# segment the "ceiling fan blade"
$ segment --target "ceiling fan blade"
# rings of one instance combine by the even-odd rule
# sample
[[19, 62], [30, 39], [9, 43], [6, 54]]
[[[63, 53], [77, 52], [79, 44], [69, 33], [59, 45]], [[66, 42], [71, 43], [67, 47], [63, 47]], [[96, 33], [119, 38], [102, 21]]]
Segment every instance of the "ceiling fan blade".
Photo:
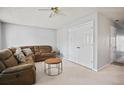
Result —
[[49, 18], [51, 18], [53, 14], [52, 15], [52, 11], [49, 16]]
[[52, 11], [49, 17], [51, 18], [52, 17], [56, 15], [57, 14]]
[[50, 11], [50, 9], [38, 9], [38, 11]]

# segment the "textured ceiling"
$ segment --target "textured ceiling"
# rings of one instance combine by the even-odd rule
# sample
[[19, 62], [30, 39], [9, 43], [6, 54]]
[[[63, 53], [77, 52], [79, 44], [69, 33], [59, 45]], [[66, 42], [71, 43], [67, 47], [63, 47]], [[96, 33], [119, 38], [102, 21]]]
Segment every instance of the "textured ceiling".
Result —
[[113, 20], [119, 19], [117, 20], [119, 20], [119, 24], [124, 27], [124, 8], [97, 8], [93, 7], [95, 8], [89, 7], [72, 7], [66, 8], [68, 7], [62, 7], [60, 8], [62, 13], [64, 13], [64, 15], [62, 14], [61, 16], [61, 14], [51, 18], [49, 18], [50, 12], [51, 11], [40, 11], [37, 9], [45, 9], [50, 7], [34, 7], [36, 8], [31, 7], [25, 8], [27, 7], [10, 7], [12, 8], [8, 7], [4, 7], [2, 8], [1, 6], [0, 11], [0, 20], [4, 22], [19, 24], [26, 25], [41, 27], [45, 28], [49, 28], [56, 29], [76, 19], [84, 16], [97, 11], [97, 12], [101, 12], [102, 13], [109, 18]]

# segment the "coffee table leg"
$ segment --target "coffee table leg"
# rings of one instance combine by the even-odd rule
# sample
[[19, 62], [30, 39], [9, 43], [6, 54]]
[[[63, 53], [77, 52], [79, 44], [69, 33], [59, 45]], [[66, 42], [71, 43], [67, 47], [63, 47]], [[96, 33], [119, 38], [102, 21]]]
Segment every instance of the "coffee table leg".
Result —
[[46, 74], [46, 64], [44, 62], [44, 71]]
[[63, 63], [61, 61], [61, 74], [63, 70]]
[[58, 65], [58, 74], [60, 74], [60, 63], [56, 65]]
[[52, 65], [48, 64], [48, 75], [51, 75], [51, 66]]

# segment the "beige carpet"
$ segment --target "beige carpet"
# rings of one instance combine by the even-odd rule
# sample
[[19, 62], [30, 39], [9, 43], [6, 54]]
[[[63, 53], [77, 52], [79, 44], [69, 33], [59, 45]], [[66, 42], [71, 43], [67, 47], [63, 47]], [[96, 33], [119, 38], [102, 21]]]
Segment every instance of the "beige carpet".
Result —
[[43, 62], [36, 63], [37, 72], [36, 75], [36, 85], [88, 85], [86, 84], [91, 85], [96, 84], [100, 85], [104, 84], [108, 85], [109, 83], [109, 85], [114, 84], [124, 84], [124, 65], [118, 64], [115, 63], [110, 65], [103, 69], [98, 72], [93, 71], [88, 69], [84, 67], [73, 63], [65, 60], [63, 62], [64, 66], [63, 64], [63, 73], [57, 76], [48, 76], [45, 74], [44, 73], [43, 68], [44, 70], [43, 66]]

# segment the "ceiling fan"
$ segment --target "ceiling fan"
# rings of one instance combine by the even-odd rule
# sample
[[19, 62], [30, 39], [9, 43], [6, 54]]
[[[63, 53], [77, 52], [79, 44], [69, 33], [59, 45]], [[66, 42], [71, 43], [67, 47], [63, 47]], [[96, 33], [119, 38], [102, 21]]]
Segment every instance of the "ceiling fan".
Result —
[[43, 9], [42, 8], [37, 10], [42, 11], [50, 11], [50, 13], [49, 18], [50, 18], [56, 15], [64, 15], [66, 14], [62, 13], [59, 7], [52, 7]]

